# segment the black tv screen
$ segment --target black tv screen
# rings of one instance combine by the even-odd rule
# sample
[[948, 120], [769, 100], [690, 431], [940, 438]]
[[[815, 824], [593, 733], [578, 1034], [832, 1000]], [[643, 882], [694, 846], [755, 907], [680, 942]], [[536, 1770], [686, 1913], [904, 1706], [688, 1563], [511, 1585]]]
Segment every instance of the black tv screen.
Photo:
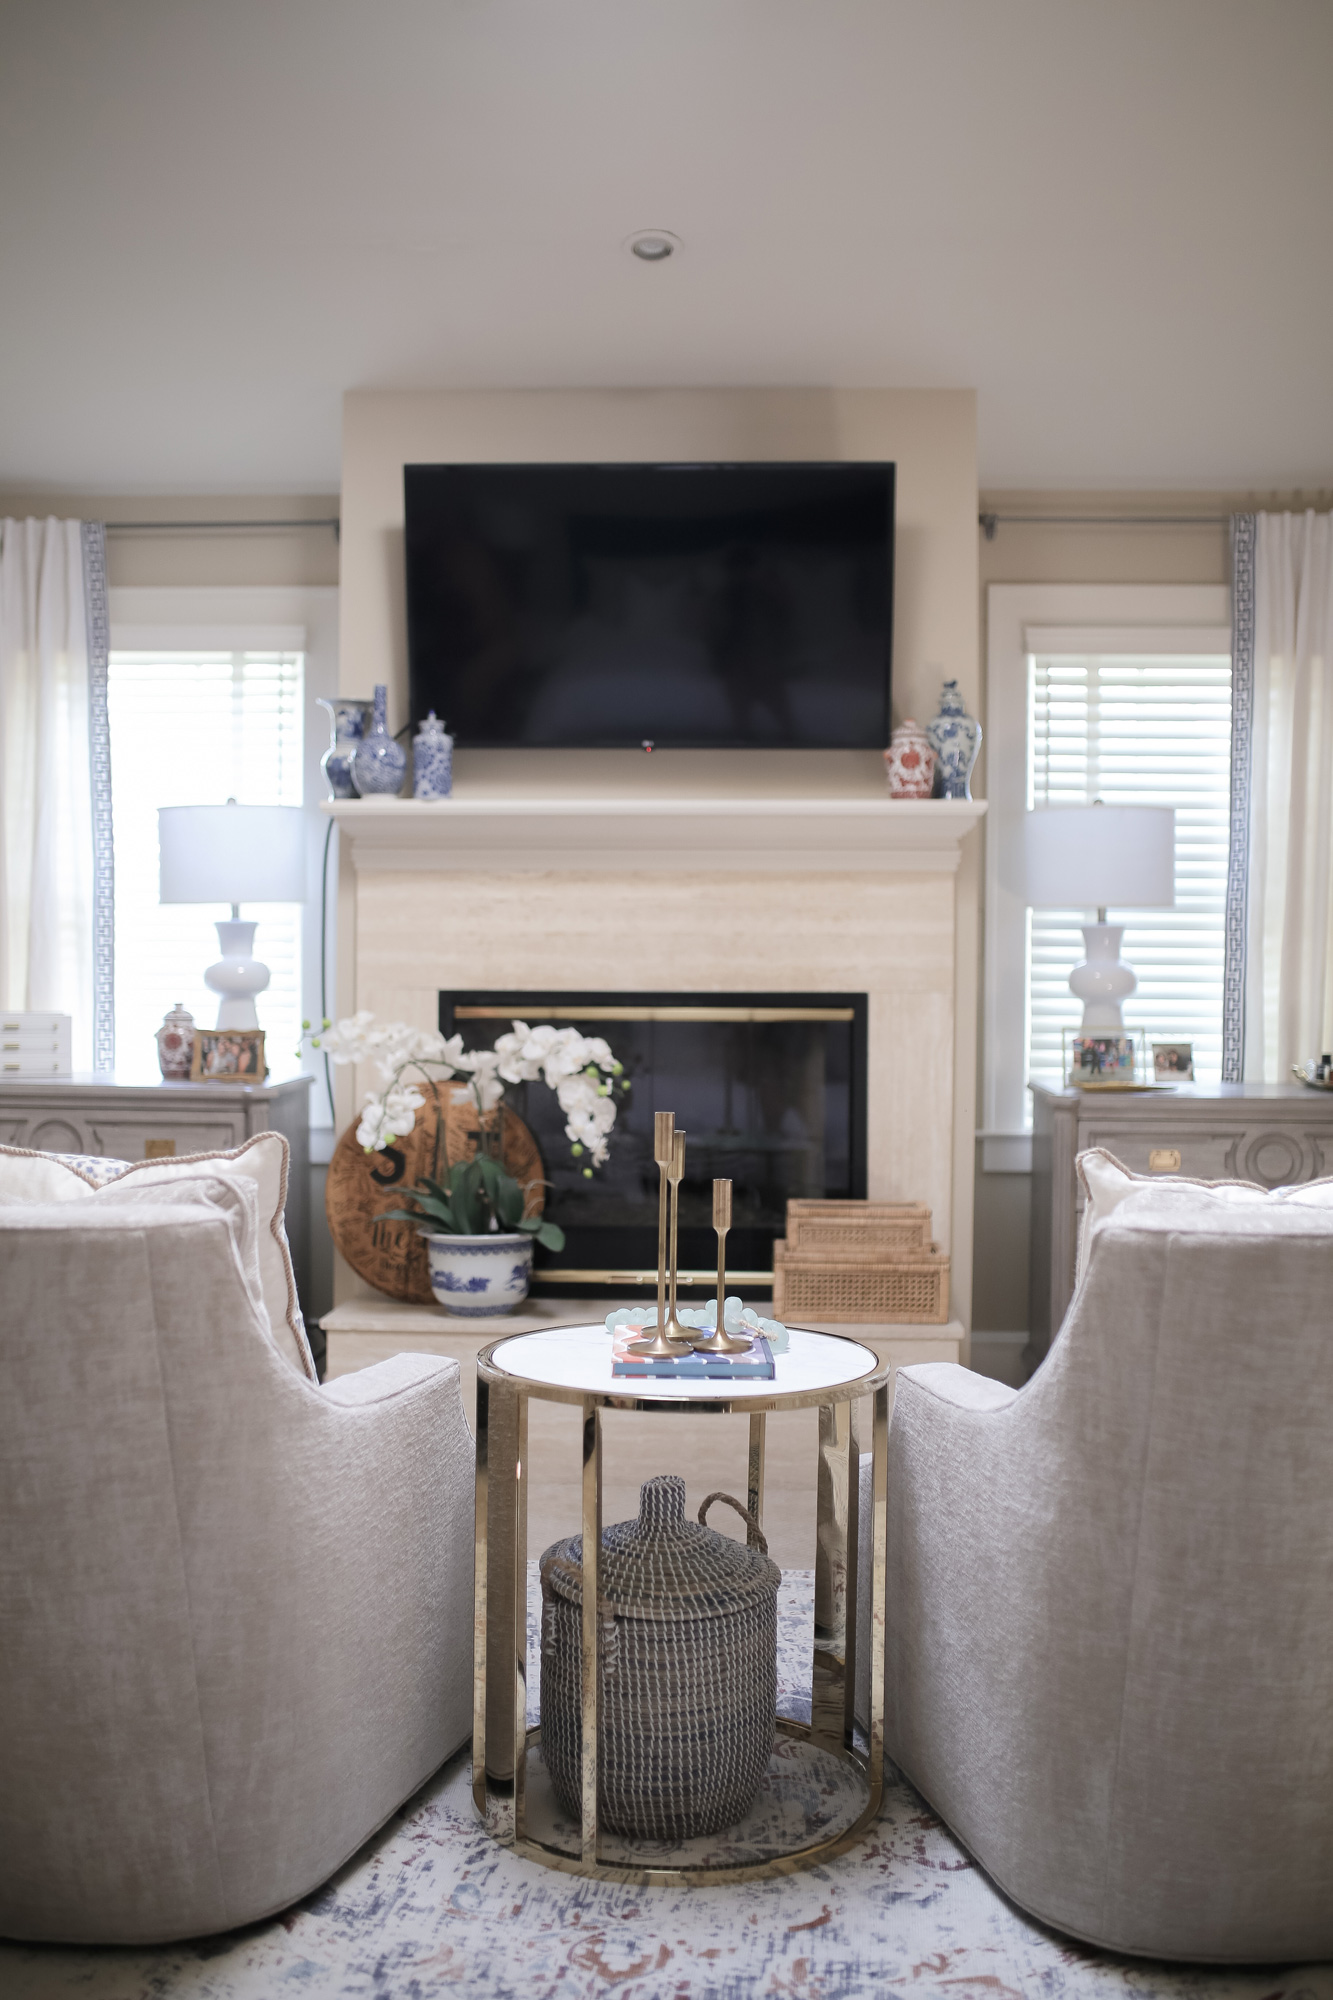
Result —
[[882, 748], [888, 741], [893, 590], [894, 465], [882, 462], [652, 465], [410, 465], [405, 468], [406, 581], [412, 717], [442, 715], [461, 747]]

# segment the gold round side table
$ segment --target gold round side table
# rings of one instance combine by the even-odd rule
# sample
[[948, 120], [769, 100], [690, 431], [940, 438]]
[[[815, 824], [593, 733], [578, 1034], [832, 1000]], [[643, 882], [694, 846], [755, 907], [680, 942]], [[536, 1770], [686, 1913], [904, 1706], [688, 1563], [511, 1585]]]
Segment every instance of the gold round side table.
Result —
[[[773, 1381], [669, 1377], [613, 1378], [611, 1339], [602, 1325], [574, 1325], [503, 1338], [481, 1351], [477, 1361], [473, 1800], [487, 1832], [525, 1858], [568, 1872], [631, 1883], [674, 1885], [724, 1883], [776, 1875], [821, 1863], [855, 1843], [876, 1819], [882, 1800], [887, 1462], [890, 1367], [854, 1337], [792, 1328]], [[803, 1755], [835, 1759], [861, 1806], [849, 1823], [739, 1863], [726, 1854], [717, 1863], [627, 1854], [625, 1843], [599, 1826], [597, 1797], [599, 1645], [597, 1574], [602, 1528], [602, 1437], [605, 1412], [631, 1411], [675, 1419], [741, 1413], [749, 1417], [748, 1506], [762, 1522], [767, 1413], [818, 1407], [825, 1475], [817, 1488], [816, 1599], [845, 1606], [839, 1629], [815, 1630], [810, 1724], [778, 1716], [777, 1733]], [[527, 1727], [527, 1414], [531, 1398], [578, 1406], [582, 1412], [582, 1816], [575, 1836], [562, 1839], [532, 1823], [528, 1764], [541, 1732]], [[870, 1402], [871, 1489], [869, 1689], [864, 1724], [857, 1722], [857, 1617], [860, 1465], [866, 1399]], [[846, 1592], [832, 1587], [840, 1570]]]

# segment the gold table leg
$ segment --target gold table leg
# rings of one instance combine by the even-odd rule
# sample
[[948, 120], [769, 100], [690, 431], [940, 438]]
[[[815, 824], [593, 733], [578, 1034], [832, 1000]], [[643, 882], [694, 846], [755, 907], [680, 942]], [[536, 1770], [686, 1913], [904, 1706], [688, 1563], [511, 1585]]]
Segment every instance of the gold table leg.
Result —
[[815, 1643], [812, 1667], [811, 1735], [820, 1746], [841, 1749], [844, 1737], [845, 1677], [844, 1669], [847, 1542], [846, 1448], [840, 1445], [849, 1427], [847, 1403], [819, 1407], [819, 1452], [817, 1474], [817, 1525], [815, 1587]]
[[600, 1668], [599, 1641], [600, 1635], [599, 1576], [602, 1523], [602, 1442], [600, 1409], [590, 1401], [585, 1403], [582, 1442], [582, 1778], [581, 1859], [585, 1865], [594, 1866], [599, 1860], [598, 1777]]
[[870, 1586], [870, 1577], [862, 1578], [860, 1564], [860, 1463], [862, 1439], [861, 1402], [849, 1404], [847, 1448], [847, 1496], [845, 1624], [843, 1743], [849, 1751], [855, 1749], [857, 1689], [861, 1660], [859, 1644], [859, 1608], [863, 1588]]
[[476, 1389], [474, 1590], [474, 1681], [472, 1759], [472, 1786], [474, 1806], [483, 1823], [487, 1823], [486, 1771], [487, 1613], [488, 1549], [489, 1385], [478, 1376]]
[[887, 1461], [890, 1387], [885, 1384], [873, 1393], [873, 1495], [871, 1661], [867, 1774], [873, 1807], [877, 1810], [882, 1798], [885, 1754], [884, 1705], [886, 1655], [887, 1581]]
[[520, 1392], [517, 1398], [516, 1447], [514, 1469], [513, 1594], [513, 1657], [514, 1663], [513, 1722], [514, 1842], [521, 1843], [525, 1837], [527, 1702], [527, 1589], [528, 1398]]
[[[747, 1506], [754, 1519], [762, 1528], [766, 1463], [766, 1417], [762, 1412], [749, 1416], [748, 1474], [747, 1479]], [[752, 1529], [747, 1528], [747, 1544], [752, 1547], [758, 1547], [757, 1536]]]

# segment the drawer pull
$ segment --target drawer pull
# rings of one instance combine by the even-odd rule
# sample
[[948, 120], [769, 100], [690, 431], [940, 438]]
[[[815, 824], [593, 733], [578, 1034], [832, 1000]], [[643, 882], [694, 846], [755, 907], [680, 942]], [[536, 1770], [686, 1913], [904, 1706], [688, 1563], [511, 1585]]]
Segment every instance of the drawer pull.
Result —
[[1173, 1173], [1179, 1171], [1181, 1164], [1181, 1154], [1179, 1149], [1170, 1147], [1151, 1148], [1148, 1157], [1149, 1171], [1156, 1173]]
[[160, 1138], [145, 1140], [145, 1159], [162, 1158], [174, 1158], [176, 1154], [176, 1142], [174, 1138]]

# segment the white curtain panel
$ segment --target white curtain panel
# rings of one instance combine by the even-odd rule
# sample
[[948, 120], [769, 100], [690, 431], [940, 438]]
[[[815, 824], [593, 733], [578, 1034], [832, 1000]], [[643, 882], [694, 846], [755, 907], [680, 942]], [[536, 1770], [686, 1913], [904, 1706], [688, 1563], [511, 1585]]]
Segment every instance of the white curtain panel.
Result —
[[1333, 513], [1238, 516], [1234, 528], [1233, 741], [1233, 805], [1227, 1039], [1226, 1075], [1252, 1081], [1288, 1081], [1291, 1064], [1333, 1049]]
[[0, 1003], [8, 1009], [70, 1013], [73, 1019], [74, 1069], [94, 1068], [96, 883], [93, 820], [93, 712], [83, 526], [76, 521], [28, 519], [0, 521]]

